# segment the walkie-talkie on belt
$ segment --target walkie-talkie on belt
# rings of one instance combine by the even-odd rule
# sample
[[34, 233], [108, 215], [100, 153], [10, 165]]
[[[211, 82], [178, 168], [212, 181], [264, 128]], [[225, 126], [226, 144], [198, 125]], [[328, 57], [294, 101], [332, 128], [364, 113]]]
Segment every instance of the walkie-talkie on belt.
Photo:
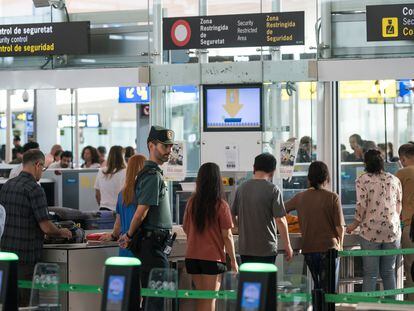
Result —
[[177, 234], [175, 233], [172, 234], [174, 235], [170, 235], [166, 242], [163, 252], [168, 256], [170, 255], [172, 250], [173, 244], [176, 238]]

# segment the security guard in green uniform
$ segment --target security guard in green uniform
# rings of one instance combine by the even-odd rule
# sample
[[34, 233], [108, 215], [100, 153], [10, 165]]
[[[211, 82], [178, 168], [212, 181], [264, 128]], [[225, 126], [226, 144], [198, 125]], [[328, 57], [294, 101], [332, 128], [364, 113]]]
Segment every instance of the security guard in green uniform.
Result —
[[[141, 281], [143, 287], [147, 287], [150, 271], [154, 268], [168, 268], [169, 266], [167, 255], [165, 251], [166, 242], [170, 237], [170, 231], [172, 228], [172, 222], [167, 187], [163, 178], [162, 171], [159, 166], [168, 161], [174, 141], [174, 132], [159, 126], [152, 126], [148, 137], [147, 144], [149, 151], [149, 160], [145, 162], [143, 170], [138, 174], [136, 184], [135, 192], [137, 204], [137, 208], [130, 225], [128, 232], [120, 238], [119, 242], [121, 247], [126, 247], [131, 241], [134, 234], [137, 234], [138, 243], [137, 251], [135, 253], [142, 262], [141, 271]], [[149, 310], [161, 308], [159, 305], [153, 308], [149, 308]]]

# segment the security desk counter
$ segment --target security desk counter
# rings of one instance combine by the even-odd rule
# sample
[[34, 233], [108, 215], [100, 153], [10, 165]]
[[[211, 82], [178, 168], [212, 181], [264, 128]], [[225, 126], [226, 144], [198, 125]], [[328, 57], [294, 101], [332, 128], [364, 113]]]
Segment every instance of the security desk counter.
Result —
[[[101, 286], [103, 281], [103, 272], [105, 260], [109, 257], [118, 256], [119, 250], [117, 242], [110, 242], [100, 245], [88, 245], [87, 243], [75, 244], [45, 244], [43, 249], [42, 262], [57, 263], [60, 268], [60, 283], [65, 283], [89, 285], [97, 285]], [[61, 311], [100, 311], [101, 296], [93, 293], [60, 292], [62, 307]], [[186, 240], [185, 236], [180, 236], [175, 243], [170, 258], [173, 267], [177, 268], [178, 262], [184, 260], [186, 245]], [[100, 233], [106, 230], [99, 230]]]
[[[45, 244], [43, 249], [42, 262], [58, 263], [60, 270], [60, 283], [65, 283], [91, 285], [102, 285], [103, 279], [103, 269], [105, 260], [109, 257], [118, 255], [118, 244], [114, 242], [102, 245], [94, 246], [89, 246], [85, 243], [79, 244]], [[60, 292], [62, 306], [61, 311], [71, 310], [76, 311], [96, 311], [100, 310], [100, 306], [101, 296], [94, 293]]]

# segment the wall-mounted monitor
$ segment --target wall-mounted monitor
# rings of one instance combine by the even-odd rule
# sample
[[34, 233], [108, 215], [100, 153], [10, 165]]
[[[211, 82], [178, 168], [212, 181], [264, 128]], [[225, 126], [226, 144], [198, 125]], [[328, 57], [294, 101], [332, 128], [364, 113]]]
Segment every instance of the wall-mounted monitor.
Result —
[[203, 89], [203, 118], [204, 132], [245, 131], [262, 131], [263, 126], [262, 119], [262, 84], [231, 84], [229, 85], [205, 85]]
[[[33, 121], [33, 113], [31, 112], [13, 112], [12, 115], [12, 121], [14, 125], [15, 121], [24, 121], [29, 122]], [[7, 119], [5, 113], [0, 113], [0, 129], [5, 129], [7, 126]]]

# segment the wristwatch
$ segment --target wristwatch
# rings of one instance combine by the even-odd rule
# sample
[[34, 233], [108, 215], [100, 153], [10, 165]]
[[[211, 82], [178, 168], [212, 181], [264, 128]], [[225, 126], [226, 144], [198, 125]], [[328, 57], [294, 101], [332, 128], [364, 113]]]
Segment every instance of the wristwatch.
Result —
[[128, 232], [127, 230], [126, 235], [128, 238], [128, 239], [132, 239], [132, 235], [131, 237]]

